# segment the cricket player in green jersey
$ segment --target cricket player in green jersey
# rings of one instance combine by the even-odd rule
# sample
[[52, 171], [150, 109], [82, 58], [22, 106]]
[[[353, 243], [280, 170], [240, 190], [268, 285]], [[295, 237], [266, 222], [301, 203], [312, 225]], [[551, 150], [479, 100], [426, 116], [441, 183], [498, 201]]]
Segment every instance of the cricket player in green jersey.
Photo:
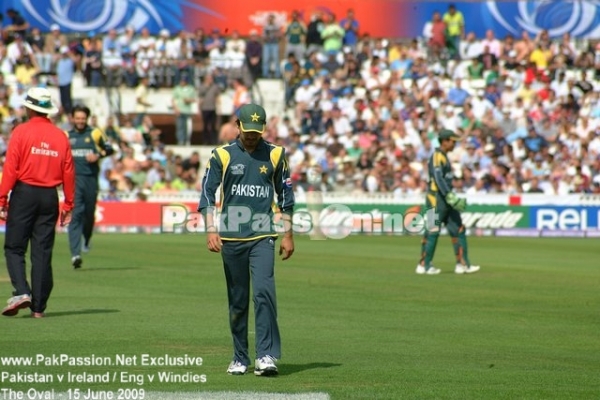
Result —
[[462, 223], [460, 212], [466, 210], [466, 200], [457, 196], [452, 189], [453, 176], [452, 167], [448, 159], [447, 154], [454, 150], [456, 141], [461, 138], [451, 130], [442, 130], [439, 135], [440, 146], [435, 151], [428, 162], [429, 180], [428, 191], [426, 197], [426, 210], [434, 209], [437, 221], [428, 221], [422, 242], [421, 259], [416, 269], [417, 274], [437, 275], [441, 270], [433, 266], [432, 262], [436, 248], [441, 225], [445, 225], [452, 241], [456, 258], [456, 264], [454, 272], [458, 274], [469, 274], [479, 271], [479, 266], [471, 265], [468, 255], [468, 250], [465, 226]]
[[[226, 278], [231, 332], [233, 339], [234, 355], [227, 372], [233, 375], [242, 375], [246, 373], [250, 364], [248, 349], [248, 324], [250, 281], [252, 281], [255, 321], [255, 347], [256, 355], [254, 373], [258, 376], [277, 375], [276, 361], [281, 357], [280, 335], [278, 325], [274, 274], [275, 242], [278, 236], [276, 226], [284, 226], [279, 252], [285, 261], [294, 253], [294, 245], [291, 224], [292, 213], [295, 201], [284, 148], [265, 141], [261, 136], [266, 126], [266, 114], [263, 108], [255, 104], [246, 104], [239, 109], [237, 124], [240, 133], [237, 139], [213, 150], [203, 179], [201, 198], [198, 209], [204, 217], [207, 235], [207, 246], [211, 252], [221, 252]], [[214, 214], [216, 203], [215, 192], [221, 184], [220, 212], [217, 220]], [[280, 223], [276, 223], [276, 216], [280, 218]]]
[[101, 158], [112, 154], [113, 150], [110, 146], [106, 137], [100, 129], [89, 126], [87, 122], [91, 112], [88, 107], [77, 105], [72, 110], [73, 129], [67, 132], [71, 146], [71, 150], [74, 162], [76, 175], [74, 208], [71, 223], [68, 228], [68, 233], [72, 264], [75, 269], [80, 268], [82, 264], [81, 251], [88, 253], [95, 222], [95, 214], [98, 191], [99, 162]]

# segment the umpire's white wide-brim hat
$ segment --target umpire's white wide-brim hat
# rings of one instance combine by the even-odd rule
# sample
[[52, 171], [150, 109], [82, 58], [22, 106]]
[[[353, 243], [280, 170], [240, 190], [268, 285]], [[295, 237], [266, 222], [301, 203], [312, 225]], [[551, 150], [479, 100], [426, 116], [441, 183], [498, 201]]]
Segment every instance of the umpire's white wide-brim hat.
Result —
[[50, 91], [45, 88], [35, 87], [29, 89], [26, 97], [22, 104], [23, 106], [38, 112], [46, 114], [55, 114], [60, 110], [55, 106], [53, 105]]

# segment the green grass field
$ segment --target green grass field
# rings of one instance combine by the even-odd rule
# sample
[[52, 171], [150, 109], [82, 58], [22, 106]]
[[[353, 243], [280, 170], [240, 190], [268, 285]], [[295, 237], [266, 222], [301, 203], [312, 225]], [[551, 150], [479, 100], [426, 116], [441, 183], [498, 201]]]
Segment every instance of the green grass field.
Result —
[[[225, 373], [231, 354], [224, 278], [219, 255], [207, 252], [203, 235], [95, 235], [91, 253], [85, 257], [83, 270], [71, 270], [65, 234], [57, 237], [54, 265], [55, 287], [45, 319], [31, 319], [25, 309], [17, 317], [0, 319], [0, 356], [67, 355], [72, 356], [159, 355], [203, 357], [202, 367], [123, 366], [119, 367], [61, 366], [38, 366], [20, 367], [0, 365], [0, 372], [50, 374], [124, 372], [149, 375], [165, 372], [205, 374], [206, 383], [161, 383], [157, 382], [96, 384], [56, 382], [44, 384], [0, 382], [0, 388], [48, 390], [142, 388], [148, 392], [215, 392], [214, 398], [234, 398], [232, 392], [326, 393], [333, 399], [592, 399], [600, 397], [600, 275], [597, 240], [470, 238], [471, 259], [482, 266], [482, 272], [467, 277], [453, 274], [453, 257], [449, 238], [443, 237], [439, 242], [435, 264], [444, 272], [437, 276], [418, 276], [414, 272], [421, 239], [414, 237], [354, 237], [343, 240], [311, 241], [304, 237], [297, 238], [295, 257], [285, 262], [278, 261], [276, 270], [280, 327], [283, 338], [283, 354], [278, 378], [234, 377]], [[11, 291], [4, 266], [0, 273], [0, 288], [7, 299]], [[163, 394], [156, 398], [185, 398]]]

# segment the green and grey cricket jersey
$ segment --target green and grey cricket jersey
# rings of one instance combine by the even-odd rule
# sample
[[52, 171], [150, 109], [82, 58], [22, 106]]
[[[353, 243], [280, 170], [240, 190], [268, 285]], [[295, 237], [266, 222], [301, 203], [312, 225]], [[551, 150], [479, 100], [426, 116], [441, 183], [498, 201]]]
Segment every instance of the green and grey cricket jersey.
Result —
[[90, 163], [86, 160], [86, 156], [91, 153], [103, 156], [105, 155], [104, 147], [107, 140], [103, 133], [100, 129], [87, 126], [83, 132], [73, 129], [67, 132], [71, 147], [74, 163], [76, 175], [94, 176], [97, 180], [99, 173], [99, 163]]
[[102, 157], [106, 155], [105, 146], [106, 138], [100, 129], [87, 126], [82, 132], [74, 129], [67, 132], [70, 143], [75, 169], [76, 178], [75, 187], [75, 201], [72, 219], [68, 229], [71, 257], [80, 256], [82, 236], [87, 246], [93, 233], [95, 218], [95, 213], [98, 190], [99, 161], [91, 163], [85, 158], [89, 154], [98, 154]]
[[432, 207], [437, 207], [439, 201], [443, 202], [446, 206], [445, 202], [445, 196], [452, 191], [453, 178], [454, 178], [451, 164], [448, 160], [447, 155], [440, 149], [436, 149], [434, 153], [430, 158], [428, 162], [429, 181], [427, 197], [428, 202]]
[[219, 231], [222, 240], [253, 240], [265, 237], [277, 237], [274, 222], [274, 210], [291, 215], [295, 202], [294, 195], [284, 148], [261, 139], [253, 153], [247, 153], [239, 139], [225, 145], [214, 149], [207, 165], [202, 184], [202, 192], [198, 210], [204, 215], [215, 210], [216, 204], [215, 200], [217, 188], [221, 185]]

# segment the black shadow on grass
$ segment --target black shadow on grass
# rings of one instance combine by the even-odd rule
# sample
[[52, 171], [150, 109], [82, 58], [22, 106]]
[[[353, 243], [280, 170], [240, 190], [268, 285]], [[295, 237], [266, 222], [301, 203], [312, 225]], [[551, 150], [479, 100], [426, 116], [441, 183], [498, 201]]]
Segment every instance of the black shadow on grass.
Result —
[[289, 375], [307, 370], [328, 368], [337, 367], [341, 366], [342, 364], [337, 363], [317, 362], [312, 363], [302, 364], [279, 364], [279, 375], [284, 376]]
[[84, 309], [82, 310], [77, 310], [57, 312], [53, 312], [46, 314], [46, 318], [60, 317], [76, 315], [92, 314], [115, 313], [120, 312], [120, 310], [114, 309]]
[[135, 270], [141, 269], [138, 267], [98, 267], [85, 269], [87, 268], [83, 267], [74, 271], [78, 272], [76, 273], [89, 272], [95, 272], [114, 271]]

